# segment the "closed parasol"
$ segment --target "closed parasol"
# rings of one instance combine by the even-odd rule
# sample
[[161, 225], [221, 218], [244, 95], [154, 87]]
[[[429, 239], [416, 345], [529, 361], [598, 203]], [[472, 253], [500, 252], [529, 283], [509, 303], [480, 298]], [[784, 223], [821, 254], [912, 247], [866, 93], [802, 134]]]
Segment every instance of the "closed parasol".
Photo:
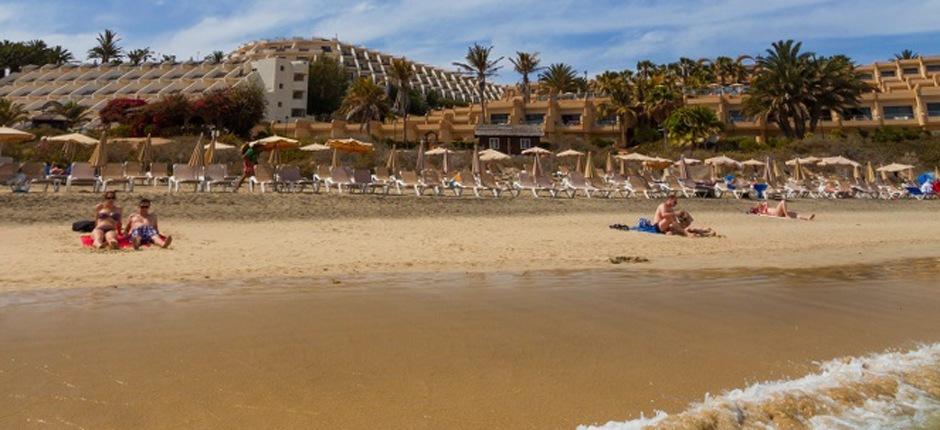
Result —
[[595, 177], [595, 173], [593, 159], [593, 155], [591, 151], [588, 151], [585, 161], [583, 174], [586, 179], [591, 179]]
[[202, 140], [203, 137], [201, 133], [194, 147], [189, 160], [188, 165], [192, 167], [200, 168], [204, 167], [206, 163], [205, 154], [203, 149]]
[[107, 162], [108, 158], [107, 149], [108, 140], [106, 134], [102, 134], [102, 136], [95, 148], [94, 152], [89, 160], [91, 166], [100, 168], [104, 166]]

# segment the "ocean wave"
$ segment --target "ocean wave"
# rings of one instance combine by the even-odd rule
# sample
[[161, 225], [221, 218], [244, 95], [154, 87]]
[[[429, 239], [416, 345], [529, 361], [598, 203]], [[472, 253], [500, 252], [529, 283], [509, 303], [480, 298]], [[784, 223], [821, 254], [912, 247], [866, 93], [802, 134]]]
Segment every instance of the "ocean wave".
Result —
[[907, 352], [887, 352], [868, 356], [833, 360], [821, 364], [818, 372], [796, 379], [755, 384], [743, 389], [735, 389], [717, 397], [707, 396], [702, 402], [694, 404], [684, 412], [674, 415], [659, 411], [652, 417], [646, 417], [624, 422], [612, 422], [602, 425], [581, 425], [578, 430], [692, 429], [903, 429], [940, 427], [940, 343], [922, 346]]

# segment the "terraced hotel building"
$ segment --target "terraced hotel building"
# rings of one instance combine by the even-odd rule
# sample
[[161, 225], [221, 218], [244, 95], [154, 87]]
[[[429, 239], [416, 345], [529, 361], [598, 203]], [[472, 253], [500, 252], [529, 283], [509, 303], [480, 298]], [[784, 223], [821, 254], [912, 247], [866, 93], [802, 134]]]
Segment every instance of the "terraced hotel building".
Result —
[[[864, 78], [874, 89], [863, 95], [858, 105], [841, 116], [833, 112], [827, 120], [820, 122], [819, 131], [870, 129], [888, 126], [919, 128], [933, 132], [940, 132], [940, 56], [883, 62], [858, 67]], [[506, 91], [504, 99], [487, 103], [487, 111], [490, 123], [540, 125], [545, 133], [544, 141], [557, 142], [568, 138], [620, 140], [619, 129], [616, 119], [599, 117], [597, 107], [604, 99], [581, 95], [569, 95], [553, 99], [541, 98], [524, 105], [520, 97], [513, 95], [514, 91]], [[759, 140], [779, 134], [779, 130], [774, 124], [756, 120], [741, 114], [745, 88], [738, 87], [687, 95], [687, 104], [706, 106], [716, 111], [720, 119], [726, 123], [725, 135], [752, 136]], [[435, 111], [424, 117], [410, 118], [408, 125], [409, 141], [417, 138], [436, 139], [441, 142], [462, 141], [473, 141], [475, 125], [482, 122], [480, 105], [475, 104], [469, 107]], [[282, 132], [318, 138], [353, 136], [363, 137], [360, 125], [338, 121], [319, 123], [302, 120], [294, 124], [282, 126]], [[378, 137], [401, 140], [403, 123], [399, 121], [371, 124], [372, 133]]]

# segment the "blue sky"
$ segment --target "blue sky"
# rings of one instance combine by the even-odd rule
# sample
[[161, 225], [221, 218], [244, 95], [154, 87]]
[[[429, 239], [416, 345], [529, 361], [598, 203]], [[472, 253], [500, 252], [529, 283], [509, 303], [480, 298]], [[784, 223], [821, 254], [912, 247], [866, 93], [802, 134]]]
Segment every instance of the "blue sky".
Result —
[[[694, 58], [762, 53], [772, 41], [789, 38], [803, 40], [805, 48], [822, 54], [844, 53], [863, 63], [887, 59], [905, 47], [926, 55], [940, 54], [940, 0], [701, 0], [596, 0], [394, 0], [338, 1], [316, 0], [84, 0], [40, 0], [18, 1], [0, 0], [0, 39], [23, 40], [39, 38], [65, 46], [82, 59], [97, 33], [108, 27], [118, 32], [125, 48], [149, 47], [159, 53], [174, 54], [181, 60], [204, 55], [213, 50], [229, 50], [254, 39], [287, 36], [331, 36], [426, 63], [450, 68], [451, 62], [460, 59], [471, 42], [493, 44], [498, 55], [511, 56], [516, 50], [539, 51], [544, 63], [565, 62], [591, 74], [611, 69], [631, 68], [638, 60], [672, 61], [683, 55]], [[511, 82], [517, 79], [507, 62], [497, 81]]]

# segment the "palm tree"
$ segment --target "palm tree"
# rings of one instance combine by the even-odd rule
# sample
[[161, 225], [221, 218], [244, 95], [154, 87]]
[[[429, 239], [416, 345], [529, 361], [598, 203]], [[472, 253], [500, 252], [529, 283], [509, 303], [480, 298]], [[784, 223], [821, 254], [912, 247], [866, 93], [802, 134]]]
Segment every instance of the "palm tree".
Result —
[[895, 54], [895, 60], [906, 60], [915, 59], [921, 56], [919, 54], [909, 49], [904, 49], [899, 53]]
[[361, 128], [366, 130], [367, 134], [371, 137], [371, 133], [370, 122], [374, 120], [378, 121], [384, 119], [390, 112], [387, 95], [384, 89], [377, 85], [368, 78], [363, 77], [354, 81], [350, 86], [339, 110], [340, 114], [344, 115], [347, 121], [353, 120], [361, 123]]
[[521, 89], [524, 106], [529, 103], [531, 91], [529, 75], [545, 69], [539, 66], [540, 62], [539, 53], [516, 52], [516, 58], [510, 58], [510, 62], [514, 65], [514, 70], [522, 76]]
[[51, 64], [60, 65], [66, 64], [71, 62], [75, 60], [73, 54], [69, 50], [58, 45], [48, 50], [48, 60]]
[[98, 33], [97, 40], [98, 46], [91, 48], [88, 52], [88, 59], [97, 59], [104, 63], [109, 63], [120, 59], [123, 55], [123, 49], [117, 44], [121, 40], [116, 33], [107, 28], [104, 33]]
[[176, 55], [163, 54], [161, 58], [161, 62], [164, 63], [176, 63]]
[[218, 51], [214, 51], [209, 55], [205, 58], [205, 59], [210, 62], [216, 64], [222, 63], [225, 59], [225, 53], [222, 51], [216, 50]]
[[87, 120], [89, 112], [88, 108], [80, 105], [74, 101], [69, 101], [63, 104], [58, 104], [53, 108], [53, 112], [64, 117], [67, 128], [71, 129]]
[[127, 53], [127, 57], [130, 63], [135, 66], [145, 63], [153, 58], [153, 53], [149, 47], [139, 49], [135, 49]]
[[403, 116], [403, 141], [407, 144], [407, 127], [408, 111], [411, 93], [411, 82], [414, 78], [416, 74], [411, 63], [403, 58], [392, 60], [389, 72], [389, 76], [397, 82], [398, 88], [394, 105], [396, 110]]
[[469, 48], [465, 57], [466, 63], [456, 62], [452, 64], [456, 66], [465, 74], [470, 75], [476, 78], [478, 85], [478, 93], [481, 105], [481, 112], [483, 117], [482, 121], [485, 125], [488, 121], [486, 109], [486, 97], [485, 93], [486, 85], [486, 79], [496, 75], [498, 70], [502, 67], [497, 65], [503, 58], [503, 56], [491, 61], [490, 57], [493, 46], [486, 47], [476, 43]]
[[626, 70], [622, 72], [606, 72], [596, 77], [594, 83], [595, 91], [606, 95], [607, 99], [598, 105], [598, 110], [601, 116], [616, 117], [621, 137], [621, 143], [624, 147], [628, 146], [628, 131], [637, 121], [639, 108], [634, 95], [632, 71]]
[[704, 106], [687, 106], [674, 110], [662, 124], [666, 130], [673, 143], [684, 148], [688, 148], [691, 155], [697, 144], [706, 140], [723, 130], [724, 124], [717, 116], [713, 110]]
[[556, 96], [563, 93], [574, 92], [582, 89], [583, 83], [579, 78], [574, 68], [568, 64], [560, 63], [552, 64], [539, 75], [539, 90], [552, 96]]
[[775, 42], [765, 55], [756, 59], [756, 71], [744, 103], [744, 110], [746, 114], [760, 117], [766, 121], [776, 123], [785, 137], [802, 139], [808, 130], [813, 131], [821, 118], [829, 111], [839, 112], [857, 104], [862, 93], [870, 89], [861, 79], [851, 60], [844, 56], [828, 57], [817, 57], [811, 52], [800, 52], [801, 43], [789, 40]]
[[19, 122], [24, 121], [28, 118], [27, 112], [23, 109], [21, 105], [15, 103], [5, 98], [0, 98], [0, 126], [11, 126]]

